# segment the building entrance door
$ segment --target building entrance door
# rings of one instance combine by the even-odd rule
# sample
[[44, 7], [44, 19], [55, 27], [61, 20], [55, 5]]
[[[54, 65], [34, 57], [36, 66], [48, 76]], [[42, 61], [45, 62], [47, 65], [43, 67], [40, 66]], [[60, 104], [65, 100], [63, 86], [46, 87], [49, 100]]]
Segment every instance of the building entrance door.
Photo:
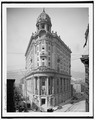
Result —
[[45, 99], [41, 99], [41, 105], [44, 105], [45, 103]]

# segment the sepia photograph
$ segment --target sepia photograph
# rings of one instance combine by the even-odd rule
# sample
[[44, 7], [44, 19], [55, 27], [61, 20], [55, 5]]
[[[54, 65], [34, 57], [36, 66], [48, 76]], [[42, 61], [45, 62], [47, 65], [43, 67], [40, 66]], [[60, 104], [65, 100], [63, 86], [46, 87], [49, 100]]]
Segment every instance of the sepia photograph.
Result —
[[31, 2], [21, 3], [17, 2], [9, 3], [3, 2], [2, 5], [2, 55], [3, 55], [2, 62], [2, 66], [3, 68], [1, 86], [2, 84], [2, 117], [17, 117], [21, 118], [30, 117], [52, 117], [66, 117], [93, 117], [93, 101], [94, 97], [93, 90], [94, 92], [93, 69], [93, 8], [93, 1], [89, 2], [79, 3], [56, 2], [53, 3], [49, 2], [48, 3], [42, 2]]

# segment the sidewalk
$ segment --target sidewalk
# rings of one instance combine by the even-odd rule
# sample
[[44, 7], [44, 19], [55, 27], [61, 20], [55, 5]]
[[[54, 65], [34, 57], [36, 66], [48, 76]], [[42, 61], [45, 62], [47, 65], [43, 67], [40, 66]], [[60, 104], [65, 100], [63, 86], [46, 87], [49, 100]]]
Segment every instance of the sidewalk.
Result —
[[71, 107], [69, 106], [73, 105], [68, 103], [72, 100], [70, 99], [66, 101], [62, 103], [61, 103], [57, 106], [53, 107], [54, 111], [58, 110], [58, 107], [61, 106], [62, 106], [62, 110], [64, 105], [64, 112], [66, 108], [65, 106]]

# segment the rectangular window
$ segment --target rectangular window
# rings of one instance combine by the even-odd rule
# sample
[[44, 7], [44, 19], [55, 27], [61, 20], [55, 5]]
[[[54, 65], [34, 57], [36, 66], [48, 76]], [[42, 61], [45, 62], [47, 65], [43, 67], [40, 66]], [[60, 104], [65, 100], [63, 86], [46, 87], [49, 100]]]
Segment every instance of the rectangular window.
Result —
[[48, 54], [50, 55], [50, 51]]
[[50, 62], [48, 64], [50, 67]]
[[42, 86], [45, 86], [45, 81], [46, 80], [42, 79]]
[[50, 57], [48, 57], [48, 60], [50, 60]]

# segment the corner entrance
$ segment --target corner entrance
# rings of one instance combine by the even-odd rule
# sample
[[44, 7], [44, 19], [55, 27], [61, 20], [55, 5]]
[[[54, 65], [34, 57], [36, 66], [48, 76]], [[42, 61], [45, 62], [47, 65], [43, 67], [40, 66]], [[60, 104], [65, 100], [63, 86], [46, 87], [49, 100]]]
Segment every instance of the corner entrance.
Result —
[[44, 105], [45, 103], [45, 99], [41, 99], [41, 105]]

